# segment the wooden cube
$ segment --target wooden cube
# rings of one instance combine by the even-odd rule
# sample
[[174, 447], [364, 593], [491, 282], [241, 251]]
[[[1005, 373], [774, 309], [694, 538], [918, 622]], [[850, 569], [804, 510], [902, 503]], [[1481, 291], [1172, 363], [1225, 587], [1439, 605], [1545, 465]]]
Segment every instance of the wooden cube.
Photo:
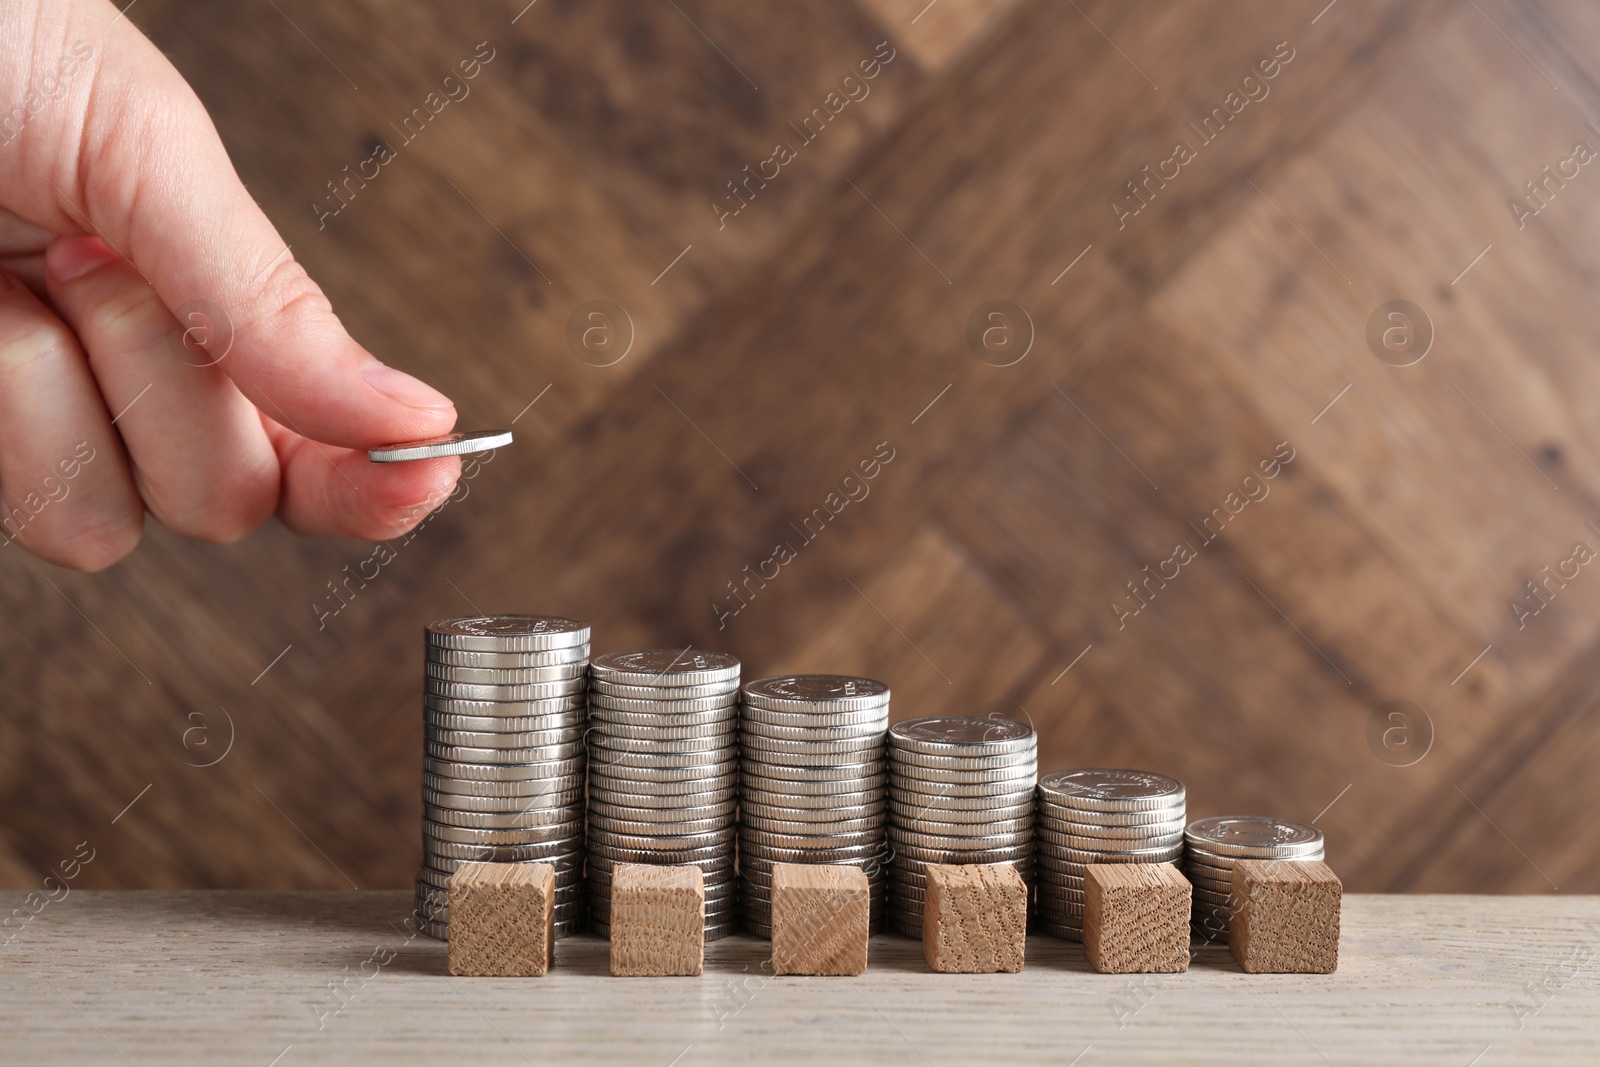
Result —
[[1026, 942], [1028, 889], [1018, 869], [1008, 864], [957, 865], [926, 865], [922, 936], [925, 959], [932, 970], [944, 973], [1019, 972], [1023, 967]]
[[450, 876], [448, 891], [448, 973], [460, 976], [542, 976], [548, 972], [553, 945], [553, 909], [555, 893], [555, 870], [552, 864], [468, 862]]
[[771, 898], [772, 968], [776, 975], [858, 975], [866, 972], [870, 914], [870, 892], [867, 874], [859, 867], [841, 864], [779, 864], [773, 865]]
[[1322, 861], [1242, 860], [1234, 865], [1231, 906], [1233, 915], [1229, 925], [1229, 946], [1242, 970], [1252, 973], [1333, 973], [1337, 967], [1343, 883]]
[[613, 976], [700, 975], [704, 969], [705, 895], [702, 869], [694, 865], [671, 866], [640, 864], [615, 864], [612, 875], [610, 913], [610, 969]]
[[1089, 964], [1102, 973], [1168, 973], [1188, 970], [1192, 887], [1187, 878], [1172, 864], [1092, 864], [1086, 867], [1083, 940]]

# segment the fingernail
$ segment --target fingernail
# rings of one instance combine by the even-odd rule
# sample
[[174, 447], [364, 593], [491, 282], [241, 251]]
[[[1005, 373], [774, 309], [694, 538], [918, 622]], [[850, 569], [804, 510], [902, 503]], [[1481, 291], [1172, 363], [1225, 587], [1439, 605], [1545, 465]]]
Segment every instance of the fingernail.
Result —
[[99, 238], [94, 236], [59, 239], [51, 244], [47, 251], [46, 262], [50, 273], [57, 281], [68, 282], [120, 257]]
[[449, 398], [418, 379], [402, 371], [381, 363], [374, 363], [361, 370], [362, 377], [378, 392], [391, 399], [414, 408], [433, 410], [453, 409], [453, 403]]

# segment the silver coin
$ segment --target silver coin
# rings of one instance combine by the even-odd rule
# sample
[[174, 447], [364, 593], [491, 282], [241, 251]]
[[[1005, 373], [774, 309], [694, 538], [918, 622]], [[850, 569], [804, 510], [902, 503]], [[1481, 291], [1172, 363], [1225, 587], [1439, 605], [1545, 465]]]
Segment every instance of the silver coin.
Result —
[[769, 832], [741, 822], [739, 833], [741, 843], [752, 848], [790, 850], [833, 849], [864, 847], [876, 847], [884, 838], [886, 820], [876, 824], [871, 823], [857, 830], [841, 830], [834, 832], [824, 824], [813, 830], [808, 829], [797, 833]]
[[510, 782], [515, 781], [551, 781], [582, 772], [585, 763], [582, 758], [536, 763], [516, 764], [453, 760], [424, 756], [424, 772], [462, 781]]
[[1076, 808], [1059, 804], [1049, 799], [1041, 792], [1037, 799], [1037, 807], [1042, 817], [1079, 824], [1106, 827], [1137, 827], [1151, 825], [1162, 825], [1176, 822], [1181, 826], [1187, 824], [1186, 807], [1182, 802], [1172, 806], [1141, 811], [1113, 812]]
[[1033, 817], [1033, 804], [1027, 803], [988, 807], [951, 807], [942, 799], [912, 803], [890, 797], [888, 807], [894, 816], [909, 823], [924, 819], [940, 823], [980, 824], [995, 821], [1004, 822]]
[[738, 727], [737, 720], [734, 716], [719, 712], [706, 714], [671, 716], [649, 713], [616, 712], [611, 709], [591, 707], [589, 725], [592, 730], [620, 736], [646, 737], [719, 736], [736, 734]]
[[767, 779], [788, 780], [819, 783], [834, 782], [854, 782], [886, 774], [887, 762], [879, 756], [862, 760], [812, 767], [787, 764], [746, 756], [741, 759], [741, 769], [745, 774]]
[[987, 772], [1037, 773], [1036, 754], [1032, 752], [991, 756], [986, 755], [948, 756], [905, 751], [890, 743], [888, 755], [892, 768], [913, 776], [926, 777], [952, 772]]
[[458, 763], [473, 763], [489, 765], [506, 765], [511, 764], [530, 765], [574, 761], [581, 767], [585, 756], [585, 746], [580, 742], [524, 748], [473, 747], [445, 744], [427, 739], [424, 751], [429, 758]]
[[909, 829], [893, 824], [888, 830], [889, 840], [898, 853], [910, 848], [926, 851], [948, 851], [954, 853], [985, 851], [1031, 849], [1033, 838], [1031, 827], [1022, 831], [981, 836], [942, 836]]
[[987, 812], [1008, 812], [1018, 815], [1035, 809], [1032, 789], [1016, 789], [1001, 793], [984, 793], [960, 795], [947, 792], [950, 786], [940, 786], [936, 793], [891, 787], [889, 791], [890, 803], [912, 812], [935, 809], [952, 811]]
[[477, 831], [512, 832], [533, 828], [552, 826], [571, 821], [577, 806], [525, 810], [514, 812], [471, 812], [429, 805], [424, 805], [424, 824], [431, 822], [440, 825]]
[[821, 751], [812, 753], [796, 752], [775, 752], [753, 749], [742, 743], [741, 756], [745, 762], [762, 766], [769, 771], [780, 766], [791, 770], [810, 769], [823, 771], [839, 766], [841, 760], [848, 759], [853, 763], [862, 756], [875, 757], [881, 752], [881, 748], [849, 752]]
[[902, 761], [897, 754], [890, 754], [889, 768], [892, 779], [902, 788], [917, 789], [932, 791], [946, 784], [978, 784], [1001, 783], [1007, 788], [1019, 791], [1032, 788], [1036, 777], [1036, 770], [1032, 761], [1016, 765], [987, 768], [955, 766], [940, 768], [909, 764]]
[[587, 664], [589, 657], [589, 645], [584, 644], [542, 651], [473, 651], [436, 647], [430, 644], [425, 648], [426, 662], [457, 667], [504, 669], [524, 669]]
[[[437, 792], [480, 797], [513, 797], [535, 799], [546, 796], [551, 790], [550, 782], [542, 777], [507, 781], [490, 781], [471, 779], [460, 779], [424, 771], [422, 785]], [[440, 761], [434, 761], [436, 767]]]
[[753, 770], [749, 760], [741, 760], [740, 780], [749, 790], [782, 795], [788, 797], [808, 796], [821, 798], [838, 797], [868, 792], [887, 792], [888, 778], [884, 770], [857, 776], [826, 777], [830, 768], [818, 768], [819, 777], [813, 781], [803, 778], [779, 776], [770, 777]]
[[1203, 862], [1190, 850], [1184, 857], [1184, 866], [1187, 871], [1199, 876], [1207, 877], [1218, 880], [1231, 882], [1233, 870], [1231, 865]]
[[708, 697], [692, 699], [661, 699], [604, 695], [592, 690], [589, 696], [589, 705], [592, 713], [601, 718], [614, 719], [618, 713], [649, 715], [662, 722], [677, 718], [687, 722], [706, 717], [737, 722], [738, 705], [730, 699], [722, 697]]
[[1245, 858], [1291, 858], [1323, 849], [1323, 836], [1321, 831], [1310, 825], [1264, 816], [1225, 816], [1198, 820], [1190, 824], [1187, 831], [1190, 840], [1211, 852]]
[[667, 805], [643, 808], [615, 805], [601, 800], [591, 795], [588, 810], [591, 817], [598, 815], [604, 818], [636, 823], [674, 823], [721, 819], [731, 823], [737, 810], [736, 802], [730, 801], [714, 804], [689, 806]]
[[800, 728], [811, 730], [844, 729], [880, 729], [886, 731], [888, 727], [888, 712], [887, 704], [854, 711], [833, 710], [824, 705], [809, 706], [803, 711], [779, 711], [741, 702], [740, 713], [744, 723], [775, 727]]
[[653, 703], [687, 704], [710, 700], [720, 706], [731, 704], [737, 706], [739, 690], [737, 681], [699, 685], [669, 686], [632, 684], [591, 677], [590, 690], [593, 695], [616, 701], [647, 701]]
[[874, 818], [887, 820], [888, 815], [883, 803], [869, 800], [858, 804], [841, 805], [836, 807], [809, 807], [788, 805], [779, 799], [745, 792], [741, 800], [741, 817], [747, 816], [756, 818], [827, 823], [838, 820], [852, 820]]
[[790, 742], [827, 742], [861, 740], [871, 740], [882, 742], [887, 734], [882, 724], [870, 723], [856, 726], [838, 727], [802, 727], [769, 725], [746, 717], [741, 718], [740, 728], [743, 736]]
[[860, 710], [887, 705], [890, 697], [889, 687], [876, 680], [846, 676], [813, 674], [780, 676], [757, 679], [744, 686], [744, 699], [746, 703], [776, 711], [803, 711], [816, 704], [826, 704], [829, 711]]
[[866, 843], [840, 844], [829, 843], [812, 847], [788, 847], [750, 841], [741, 834], [740, 865], [750, 864], [754, 870], [774, 863], [797, 862], [807, 863], [849, 859], [866, 860], [880, 854], [884, 847], [881, 833], [868, 836]]
[[527, 717], [499, 716], [465, 716], [424, 710], [424, 728], [498, 734], [535, 733], [555, 733], [567, 735], [554, 740], [580, 740], [585, 727], [578, 717], [570, 714], [555, 716]]
[[982, 807], [1012, 807], [1030, 803], [1032, 795], [1029, 779], [1017, 779], [995, 783], [931, 783], [896, 777], [890, 780], [890, 798], [904, 804], [919, 806], [931, 806], [944, 805], [953, 807], [957, 804], [971, 801]]
[[1181, 846], [1184, 840], [1181, 833], [1169, 835], [1164, 838], [1133, 841], [1126, 840], [1063, 834], [1041, 825], [1037, 830], [1037, 837], [1042, 842], [1071, 849], [1091, 851], [1119, 851], [1123, 850], [1145, 852], [1157, 849], [1169, 849]]
[[738, 682], [741, 665], [737, 657], [724, 653], [693, 650], [692, 646], [686, 649], [636, 650], [604, 653], [593, 660], [591, 667], [594, 678], [624, 684], [659, 686], [686, 686]]
[[1049, 855], [1059, 860], [1084, 864], [1159, 862], [1172, 862], [1182, 857], [1182, 846], [1143, 850], [1085, 850], [1065, 847], [1052, 843], [1047, 846]]
[[436, 437], [394, 444], [368, 450], [369, 461], [377, 463], [396, 463], [477, 453], [494, 450], [511, 444], [513, 439], [512, 430], [454, 432]]
[[933, 716], [902, 721], [890, 729], [890, 740], [897, 752], [962, 757], [979, 755], [988, 756], [1006, 753], [1033, 753], [1037, 746], [1037, 737], [1031, 726], [1013, 720], [991, 716]]
[[639, 822], [592, 814], [588, 818], [589, 834], [602, 833], [635, 836], [657, 835], [687, 840], [734, 827], [735, 821], [732, 815], [700, 820], [684, 820], [674, 823]]
[[562, 617], [542, 615], [496, 615], [447, 619], [432, 623], [425, 629], [428, 646], [459, 650], [500, 652], [519, 651], [542, 651], [589, 644], [589, 628], [586, 624]]
[[600, 765], [591, 768], [590, 781], [591, 789], [618, 797], [625, 796], [633, 798], [625, 802], [637, 806], [659, 803], [678, 803], [685, 796], [704, 795], [706, 804], [717, 802], [725, 796], [737, 796], [738, 775], [731, 772], [708, 778], [694, 777], [686, 779], [665, 781], [649, 780], [629, 773], [634, 768], [622, 768]]
[[719, 763], [683, 762], [675, 756], [671, 763], [650, 760], [646, 757], [625, 762], [617, 760], [608, 752], [604, 761], [591, 760], [590, 769], [591, 777], [599, 777], [609, 782], [620, 779], [628, 782], [654, 784], [668, 784], [690, 782], [706, 782], [708, 788], [726, 778], [737, 776], [737, 761], [731, 760]]
[[441, 697], [424, 693], [424, 710], [429, 713], [471, 716], [475, 717], [557, 719], [556, 725], [568, 725], [581, 724], [586, 718], [586, 699], [582, 693], [544, 700], [527, 701], [469, 700]]
[[711, 753], [723, 759], [733, 758], [738, 752], [733, 733], [711, 735], [696, 733], [684, 738], [639, 738], [596, 729], [591, 731], [588, 738], [591, 748], [613, 752], [667, 755]]
[[669, 811], [678, 807], [699, 808], [724, 807], [735, 809], [739, 801], [737, 790], [731, 786], [720, 790], [698, 790], [665, 795], [640, 793], [629, 787], [616, 787], [609, 783], [597, 783], [591, 778], [589, 793], [591, 802], [614, 806], [619, 809], [635, 811]]
[[902, 858], [920, 861], [924, 863], [962, 865], [974, 863], [998, 862], [1020, 860], [1034, 853], [1032, 841], [1004, 847], [973, 849], [945, 847], [931, 848], [891, 841], [896, 861]]
[[586, 665], [581, 661], [571, 664], [532, 668], [487, 668], [454, 666], [427, 661], [425, 665], [425, 678], [454, 683], [497, 685], [532, 685], [565, 682], [587, 678]]
[[662, 863], [669, 864], [690, 863], [700, 860], [716, 858], [729, 854], [728, 846], [721, 845], [693, 850], [652, 848], [644, 849], [618, 847], [602, 842], [591, 840], [588, 847], [591, 858], [598, 858], [627, 863]]
[[594, 826], [592, 822], [587, 838], [591, 849], [600, 844], [614, 851], [657, 852], [668, 854], [678, 852], [692, 853], [723, 848], [731, 844], [736, 838], [735, 828], [731, 826], [690, 834], [679, 835], [656, 832], [634, 833], [610, 830]]
[[430, 726], [425, 731], [426, 740], [437, 745], [445, 746], [502, 750], [511, 749], [523, 750], [534, 749], [567, 750], [560, 755], [549, 758], [563, 758], [582, 742], [584, 731], [576, 726], [563, 729], [520, 733], [451, 730]]
[[1055, 772], [1041, 779], [1039, 785], [1040, 796], [1058, 803], [1091, 810], [1134, 811], [1173, 806], [1184, 801], [1185, 792], [1182, 783], [1168, 776], [1142, 771], [1104, 768], [1087, 768]]
[[819, 740], [771, 737], [745, 730], [740, 730], [740, 744], [749, 758], [765, 761], [780, 762], [793, 755], [829, 754], [837, 762], [859, 762], [880, 757], [885, 750], [882, 734], [831, 737]]
[[1011, 819], [995, 819], [984, 822], [968, 822], [948, 823], [925, 817], [911, 819], [900, 817], [894, 819], [895, 824], [903, 829], [931, 837], [947, 839], [953, 837], [1014, 835], [1034, 832], [1034, 818], [1030, 815], [1021, 818]]
[[481, 797], [458, 794], [439, 793], [424, 787], [422, 795], [425, 804], [460, 811], [487, 812], [517, 812], [541, 808], [565, 806], [581, 806], [583, 799], [582, 789], [563, 789], [551, 792], [547, 797]]
[[425, 696], [457, 700], [512, 702], [520, 703], [581, 696], [587, 692], [587, 683], [583, 678], [533, 684], [510, 684], [506, 685], [452, 682], [429, 677], [425, 679]]
[[502, 863], [540, 860], [571, 848], [570, 841], [563, 840], [539, 844], [490, 846], [486, 845], [463, 845], [429, 839], [425, 840], [423, 854], [427, 863], [435, 864], [440, 860], [453, 860]]
[[[532, 854], [508, 862], [550, 864], [556, 864], [571, 853], [574, 841], [550, 841], [544, 845], [528, 845]], [[473, 864], [477, 862], [494, 862], [481, 859], [458, 859], [452, 856], [441, 856], [425, 846], [422, 850], [422, 871], [433, 870], [447, 877], [461, 868], [461, 864]]]
[[438, 841], [482, 845], [518, 845], [541, 844], [583, 834], [582, 817], [565, 822], [540, 826], [505, 829], [468, 828], [444, 824], [424, 817], [423, 830], [425, 837]]
[[779, 835], [792, 838], [825, 836], [831, 838], [849, 834], [857, 834], [881, 830], [888, 825], [886, 812], [852, 819], [836, 819], [824, 821], [799, 819], [776, 819], [753, 815], [746, 811], [740, 814], [740, 825], [768, 834]]
[[1166, 839], [1176, 835], [1182, 840], [1183, 822], [1152, 823], [1139, 826], [1104, 826], [1058, 819], [1040, 814], [1039, 827], [1048, 829], [1055, 833], [1080, 837], [1091, 837], [1116, 842], [1134, 842], [1145, 841], [1153, 844], [1156, 839]]

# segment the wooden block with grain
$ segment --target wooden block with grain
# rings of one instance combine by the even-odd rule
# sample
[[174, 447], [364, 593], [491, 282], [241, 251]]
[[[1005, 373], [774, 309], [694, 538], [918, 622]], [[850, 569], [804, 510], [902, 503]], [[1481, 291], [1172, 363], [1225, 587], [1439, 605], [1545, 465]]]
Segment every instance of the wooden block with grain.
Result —
[[610, 969], [613, 976], [673, 976], [702, 974], [704, 957], [705, 895], [702, 869], [692, 865], [617, 864], [613, 868], [610, 911]]
[[923, 951], [929, 967], [941, 973], [1018, 972], [1023, 968], [1026, 942], [1028, 889], [1018, 869], [1006, 864], [947, 865], [929, 864], [924, 869], [926, 878], [923, 917]]
[[1189, 959], [1192, 884], [1173, 864], [1090, 864], [1085, 870], [1085, 910], [1082, 936], [1088, 961], [1101, 973], [1165, 973], [1186, 971]]
[[1323, 861], [1242, 860], [1235, 864], [1232, 885], [1232, 918], [1229, 925], [1229, 948], [1242, 969], [1251, 973], [1333, 973], [1337, 966], [1343, 883]]
[[448, 891], [448, 970], [451, 975], [513, 977], [546, 975], [553, 947], [554, 865], [542, 863], [501, 863], [473, 862], [464, 864], [450, 876]]
[[779, 864], [773, 867], [771, 916], [772, 968], [777, 975], [859, 975], [866, 971], [868, 954], [870, 893], [868, 877], [860, 867], [842, 864]]

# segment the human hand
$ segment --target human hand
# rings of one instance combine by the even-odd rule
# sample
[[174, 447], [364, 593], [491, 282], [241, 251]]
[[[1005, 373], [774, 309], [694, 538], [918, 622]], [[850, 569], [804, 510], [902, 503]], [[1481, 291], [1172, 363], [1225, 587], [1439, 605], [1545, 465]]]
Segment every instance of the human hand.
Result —
[[146, 513], [182, 536], [213, 542], [236, 541], [274, 515], [298, 534], [387, 539], [410, 528], [449, 493], [461, 471], [455, 458], [392, 465], [369, 463], [365, 448], [447, 433], [456, 421], [452, 402], [426, 384], [378, 361], [346, 333], [323, 296], [241, 183], [199, 99], [157, 49], [106, 0], [11, 0], [0, 7], [0, 532], [47, 561], [82, 570], [106, 568], [134, 549]]

